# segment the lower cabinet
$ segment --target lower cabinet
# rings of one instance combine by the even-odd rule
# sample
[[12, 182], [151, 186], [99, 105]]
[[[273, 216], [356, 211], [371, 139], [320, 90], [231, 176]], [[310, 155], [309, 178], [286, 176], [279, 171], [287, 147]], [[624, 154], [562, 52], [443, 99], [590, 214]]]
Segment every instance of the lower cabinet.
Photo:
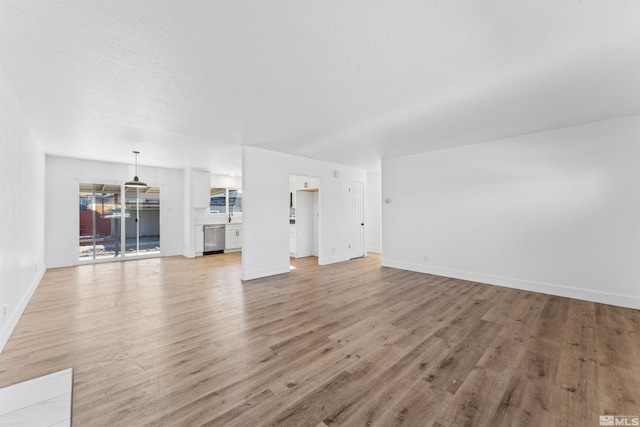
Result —
[[290, 256], [295, 258], [296, 256], [296, 230], [295, 225], [290, 225], [289, 245], [290, 247]]
[[204, 242], [203, 227], [202, 225], [198, 225], [194, 227], [195, 243], [195, 255], [198, 256], [202, 256], [203, 254], [203, 246]]
[[225, 232], [225, 251], [236, 251], [241, 250], [242, 246], [242, 226], [237, 224], [231, 225], [226, 225]]

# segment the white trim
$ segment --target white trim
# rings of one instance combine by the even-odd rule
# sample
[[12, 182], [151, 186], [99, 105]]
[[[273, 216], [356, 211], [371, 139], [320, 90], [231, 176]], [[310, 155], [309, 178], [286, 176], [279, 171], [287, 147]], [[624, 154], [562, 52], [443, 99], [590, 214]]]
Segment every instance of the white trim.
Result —
[[351, 259], [349, 255], [339, 255], [341, 256], [323, 257], [319, 257], [318, 260], [318, 265], [326, 265], [341, 262], [347, 261]]
[[[362, 225], [362, 243], [361, 241], [362, 248], [362, 252], [355, 253], [355, 250], [349, 246], [349, 259], [362, 257], [366, 256], [366, 225], [365, 218], [366, 200], [365, 195], [366, 191], [366, 187], [365, 182], [359, 181], [350, 180], [349, 183], [348, 190], [352, 199], [354, 194], [350, 192], [353, 187], [353, 184], [358, 184], [362, 185], [362, 201], [361, 205], [362, 211], [362, 217], [361, 221]], [[354, 227], [351, 219], [350, 218], [350, 230]], [[351, 203], [353, 199], [349, 202]]]
[[46, 270], [46, 269], [43, 265], [37, 273], [33, 281], [24, 295], [16, 308], [8, 319], [0, 335], [0, 353], [1, 353], [17, 324], [39, 284]]
[[183, 256], [183, 252], [180, 250], [171, 250], [173, 251], [168, 251], [162, 255], [160, 256], [163, 257], [182, 256]]
[[427, 266], [399, 261], [391, 260], [382, 258], [381, 266], [388, 267], [454, 278], [482, 283], [541, 293], [599, 303], [626, 307], [636, 309], [640, 309], [640, 297], [610, 293], [554, 284], [517, 279], [472, 272], [457, 270], [434, 266]]
[[67, 261], [61, 260], [47, 260], [48, 268], [60, 268], [74, 266], [77, 264], [69, 264], [65, 262]]
[[249, 271], [242, 271], [241, 276], [241, 280], [245, 281], [276, 275], [290, 273], [290, 266], [287, 262], [287, 266], [272, 267], [261, 269]]
[[70, 426], [72, 413], [73, 373], [73, 367], [64, 370], [5, 387], [0, 390], [0, 425], [36, 425], [59, 426]]
[[369, 252], [381, 254], [382, 252], [382, 251], [381, 247], [367, 247], [366, 251]]
[[160, 258], [166, 256], [160, 253], [162, 252], [157, 253], [132, 255], [113, 257], [104, 257], [93, 259], [79, 259], [77, 266], [84, 265], [97, 264], [115, 262], [124, 262], [128, 261], [145, 259]]

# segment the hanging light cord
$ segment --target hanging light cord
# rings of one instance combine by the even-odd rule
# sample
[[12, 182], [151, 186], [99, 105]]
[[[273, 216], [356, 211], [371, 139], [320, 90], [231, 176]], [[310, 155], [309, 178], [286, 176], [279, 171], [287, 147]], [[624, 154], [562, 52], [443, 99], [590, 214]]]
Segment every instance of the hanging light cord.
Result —
[[139, 151], [133, 151], [133, 152], [135, 155], [135, 174], [136, 178], [138, 176], [137, 169], [137, 157], [139, 153]]

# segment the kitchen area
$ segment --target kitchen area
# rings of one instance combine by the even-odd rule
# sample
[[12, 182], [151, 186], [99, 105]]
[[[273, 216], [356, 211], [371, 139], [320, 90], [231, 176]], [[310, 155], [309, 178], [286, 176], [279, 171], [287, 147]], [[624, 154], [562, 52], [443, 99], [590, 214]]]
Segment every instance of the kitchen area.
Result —
[[191, 175], [192, 223], [194, 256], [211, 255], [222, 253], [237, 252], [242, 251], [242, 184], [241, 177], [213, 174], [206, 171], [190, 170]]
[[[193, 256], [213, 255], [223, 253], [242, 251], [242, 178], [213, 174], [207, 171], [190, 170], [190, 194], [191, 200], [190, 223]], [[320, 199], [321, 179], [317, 177], [298, 175], [291, 175], [289, 190], [289, 250], [291, 258], [300, 258], [312, 256], [318, 257], [320, 252]]]

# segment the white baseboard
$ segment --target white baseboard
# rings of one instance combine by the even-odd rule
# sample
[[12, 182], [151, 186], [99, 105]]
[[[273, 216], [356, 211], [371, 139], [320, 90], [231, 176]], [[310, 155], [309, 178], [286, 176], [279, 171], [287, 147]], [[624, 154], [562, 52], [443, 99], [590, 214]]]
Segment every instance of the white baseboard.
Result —
[[183, 254], [184, 253], [180, 250], [172, 250], [168, 251], [163, 251], [163, 252], [162, 256], [165, 257], [178, 256], [182, 256]]
[[290, 267], [288, 263], [286, 265], [275, 267], [271, 267], [267, 268], [248, 271], [243, 270], [241, 274], [241, 280], [245, 281], [250, 280], [281, 274], [290, 273]]
[[27, 305], [38, 286], [46, 270], [46, 269], [43, 265], [37, 273], [33, 281], [32, 282], [16, 308], [8, 319], [0, 335], [0, 354], [10, 337], [25, 309], [26, 309]]
[[347, 261], [350, 259], [348, 255], [338, 255], [340, 256], [324, 257], [319, 257], [318, 260], [318, 265], [327, 265], [335, 263]]
[[368, 253], [369, 252], [381, 254], [382, 252], [381, 248], [379, 247], [369, 247], [366, 249]]
[[187, 258], [195, 258], [196, 256], [196, 252], [193, 250], [185, 250], [187, 251], [183, 251], [181, 255], [182, 255]]
[[48, 259], [46, 260], [47, 268], [60, 268], [70, 266], [66, 260], [52, 260]]
[[383, 258], [381, 262], [382, 266], [454, 278], [523, 290], [588, 301], [625, 307], [636, 309], [640, 309], [640, 298], [636, 296], [624, 295], [591, 290], [560, 285], [504, 277], [464, 271], [434, 266], [428, 266], [387, 259]]

